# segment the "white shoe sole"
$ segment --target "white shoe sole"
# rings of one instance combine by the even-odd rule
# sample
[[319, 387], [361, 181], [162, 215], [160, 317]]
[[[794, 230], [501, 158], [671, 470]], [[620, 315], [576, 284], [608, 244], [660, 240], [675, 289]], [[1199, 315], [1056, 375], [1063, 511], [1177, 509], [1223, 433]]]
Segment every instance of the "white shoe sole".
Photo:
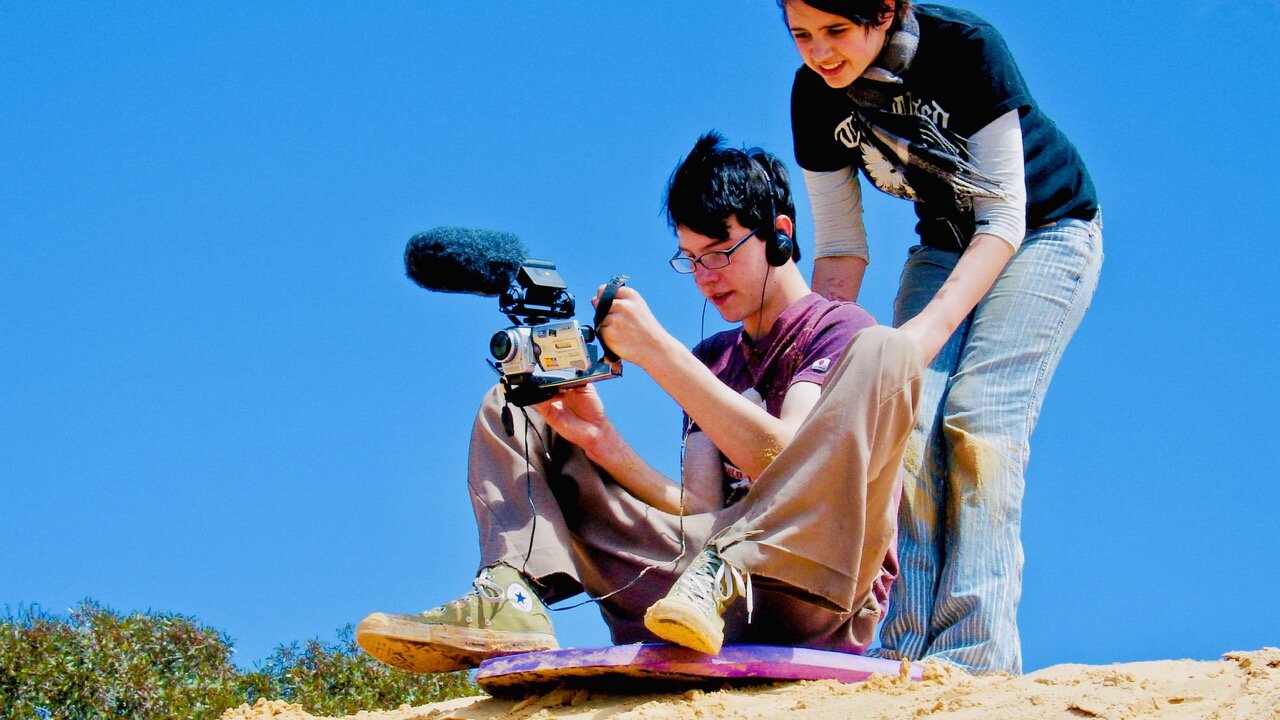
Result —
[[404, 620], [382, 613], [373, 613], [360, 622], [355, 632], [357, 644], [374, 658], [389, 666], [415, 673], [447, 672], [475, 668], [485, 659], [519, 653], [559, 649], [558, 643], [553, 635], [542, 633], [518, 633], [426, 624]]
[[723, 627], [718, 627], [703, 613], [696, 606], [680, 597], [667, 597], [658, 601], [647, 610], [644, 617], [644, 624], [647, 629], [664, 640], [700, 652], [714, 655], [720, 652], [723, 642]]

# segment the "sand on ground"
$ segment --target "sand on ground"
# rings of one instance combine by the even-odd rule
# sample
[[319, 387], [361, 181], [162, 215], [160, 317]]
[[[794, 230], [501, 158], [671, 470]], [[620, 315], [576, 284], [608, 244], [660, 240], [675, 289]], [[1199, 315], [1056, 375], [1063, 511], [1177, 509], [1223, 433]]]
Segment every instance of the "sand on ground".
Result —
[[[1280, 648], [1266, 648], [1255, 651], [1228, 653], [1219, 661], [1166, 660], [1097, 666], [1062, 664], [1017, 677], [1003, 675], [974, 677], [941, 666], [929, 665], [924, 680], [911, 681], [901, 677], [876, 676], [864, 683], [847, 685], [829, 681], [787, 683], [747, 688], [640, 695], [606, 694], [589, 690], [557, 689], [517, 701], [483, 696], [388, 710], [366, 710], [346, 717], [352, 720], [686, 720], [787, 718], [791, 720], [846, 718], [861, 720], [929, 719], [1020, 720], [1098, 718], [1106, 720], [1280, 720]], [[221, 720], [324, 720], [284, 701], [264, 701], [226, 711]]]

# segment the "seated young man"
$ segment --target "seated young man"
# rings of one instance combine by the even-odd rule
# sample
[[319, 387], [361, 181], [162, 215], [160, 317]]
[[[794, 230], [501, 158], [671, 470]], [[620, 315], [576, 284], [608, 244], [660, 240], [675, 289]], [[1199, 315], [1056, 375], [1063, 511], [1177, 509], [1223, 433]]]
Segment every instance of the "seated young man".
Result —
[[495, 388], [483, 402], [470, 441], [469, 484], [480, 537], [481, 569], [470, 593], [418, 615], [371, 614], [357, 626], [357, 642], [386, 664], [422, 673], [470, 668], [489, 657], [558, 647], [545, 604], [585, 592], [596, 598], [616, 643], [665, 640], [714, 654], [725, 641], [794, 645], [861, 653], [872, 640], [893, 578], [899, 467], [913, 416], [920, 371], [919, 351], [904, 335], [879, 325], [855, 303], [828, 301], [811, 291], [796, 264], [794, 209], [786, 169], [767, 152], [731, 149], [714, 133], [703, 136], [671, 176], [665, 207], [679, 244], [671, 265], [691, 278], [724, 318], [742, 326], [714, 335], [690, 351], [664, 330], [636, 289], [623, 287], [597, 330], [614, 353], [646, 370], [683, 409], [686, 416], [681, 482], [666, 477], [642, 460], [612, 424], [593, 386], [574, 387], [516, 417], [512, 434], [502, 429], [503, 396]]

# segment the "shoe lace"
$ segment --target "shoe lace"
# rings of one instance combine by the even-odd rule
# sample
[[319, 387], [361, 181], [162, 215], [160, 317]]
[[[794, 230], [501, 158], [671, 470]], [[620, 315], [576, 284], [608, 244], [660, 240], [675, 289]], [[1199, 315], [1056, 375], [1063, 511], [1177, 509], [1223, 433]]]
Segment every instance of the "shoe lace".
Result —
[[475, 595], [490, 602], [498, 602], [505, 598], [506, 592], [504, 588], [492, 581], [487, 574], [483, 574], [472, 579], [473, 590], [468, 593], [468, 595]]
[[692, 567], [681, 578], [682, 590], [701, 602], [712, 604], [717, 612], [722, 612], [725, 605], [734, 598], [741, 596], [745, 598], [749, 624], [753, 609], [753, 595], [750, 575], [729, 564], [712, 551], [704, 550], [694, 561], [696, 567]]
[[[506, 595], [505, 589], [491, 579], [489, 573], [485, 572], [476, 577], [472, 581], [472, 589], [459, 598], [446, 604], [457, 606], [464, 604], [468, 598], [475, 597], [491, 603], [498, 603], [505, 599]], [[427, 613], [442, 609], [446, 606], [442, 605], [423, 612]]]

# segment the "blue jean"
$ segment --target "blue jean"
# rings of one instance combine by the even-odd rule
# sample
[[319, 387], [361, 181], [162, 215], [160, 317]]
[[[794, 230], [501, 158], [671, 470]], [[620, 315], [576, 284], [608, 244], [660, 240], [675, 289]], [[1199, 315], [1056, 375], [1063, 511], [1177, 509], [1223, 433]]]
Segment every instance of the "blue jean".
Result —
[[[904, 486], [899, 518], [900, 579], [894, 586], [879, 653], [882, 657], [917, 659], [931, 657], [976, 672], [1021, 672], [1021, 651], [1016, 615], [1021, 589], [1023, 554], [1020, 538], [1021, 508], [1030, 438], [1051, 378], [1096, 289], [1103, 257], [1101, 217], [1092, 221], [1066, 220], [1027, 233], [1023, 243], [985, 296], [947, 342], [925, 372], [917, 423], [906, 448]], [[910, 250], [895, 303], [895, 327], [924, 309], [955, 266], [960, 253], [918, 245]]]

